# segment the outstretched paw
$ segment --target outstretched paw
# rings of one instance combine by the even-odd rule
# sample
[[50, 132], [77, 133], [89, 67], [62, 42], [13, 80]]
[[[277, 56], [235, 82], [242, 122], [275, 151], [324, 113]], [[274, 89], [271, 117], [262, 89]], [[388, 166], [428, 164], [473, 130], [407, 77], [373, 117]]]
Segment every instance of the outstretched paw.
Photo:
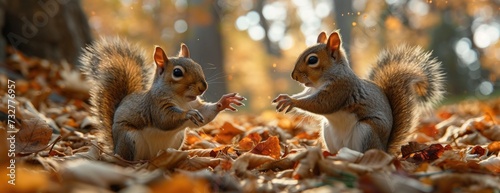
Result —
[[202, 115], [199, 111], [195, 109], [191, 109], [186, 112], [186, 118], [194, 123], [195, 125], [200, 126], [204, 121], [204, 119]]
[[243, 97], [238, 95], [237, 93], [231, 93], [229, 94], [223, 95], [221, 98], [217, 103], [217, 109], [218, 111], [222, 111], [226, 109], [228, 109], [232, 111], [237, 111], [237, 110], [234, 106], [230, 105], [233, 104], [237, 106], [243, 106], [245, 105], [241, 102], [244, 100], [246, 100], [247, 99]]
[[279, 112], [281, 112], [285, 110], [286, 109], [285, 113], [287, 113], [291, 111], [295, 106], [294, 101], [289, 95], [285, 94], [280, 94], [279, 96], [275, 98], [272, 102], [275, 103], [277, 103], [276, 110]]

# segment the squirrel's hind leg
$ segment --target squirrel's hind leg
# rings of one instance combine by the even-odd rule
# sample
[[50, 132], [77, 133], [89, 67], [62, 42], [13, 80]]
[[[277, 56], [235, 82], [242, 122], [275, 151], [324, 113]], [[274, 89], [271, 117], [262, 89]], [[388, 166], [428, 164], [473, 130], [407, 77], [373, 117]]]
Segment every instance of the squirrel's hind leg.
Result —
[[126, 160], [131, 160], [129, 161], [135, 160], [136, 149], [135, 146], [135, 142], [129, 134], [130, 134], [136, 130], [138, 130], [127, 126], [119, 125], [114, 123], [113, 127], [112, 132], [114, 148], [113, 149], [115, 154], [117, 154]]

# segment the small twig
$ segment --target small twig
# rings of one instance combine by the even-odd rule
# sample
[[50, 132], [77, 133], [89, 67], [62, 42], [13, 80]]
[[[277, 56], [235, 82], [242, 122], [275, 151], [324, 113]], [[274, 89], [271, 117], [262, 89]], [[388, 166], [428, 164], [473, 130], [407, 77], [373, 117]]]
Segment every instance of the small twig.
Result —
[[56, 143], [60, 141], [62, 138], [63, 137], [59, 135], [56, 139], [51, 146], [51, 147], [48, 154], [50, 155]]
[[48, 147], [52, 147], [51, 148], [49, 152], [49, 155], [55, 145], [62, 137], [60, 136], [58, 136], [54, 141], [50, 143], [46, 146], [38, 150], [36, 150], [32, 152], [20, 152], [16, 154], [23, 155], [27, 155], [35, 153], [38, 153], [48, 148]]

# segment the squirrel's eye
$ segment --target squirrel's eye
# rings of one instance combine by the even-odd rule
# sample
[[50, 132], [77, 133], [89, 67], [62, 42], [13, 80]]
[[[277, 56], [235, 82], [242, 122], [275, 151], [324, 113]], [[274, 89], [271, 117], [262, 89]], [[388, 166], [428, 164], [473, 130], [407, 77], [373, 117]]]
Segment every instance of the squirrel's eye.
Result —
[[182, 67], [178, 66], [174, 67], [172, 74], [172, 78], [175, 80], [180, 80], [184, 75], [184, 69]]
[[319, 62], [319, 59], [316, 54], [313, 53], [313, 54], [308, 55], [306, 59], [307, 64], [311, 67], [315, 67], [318, 66]]

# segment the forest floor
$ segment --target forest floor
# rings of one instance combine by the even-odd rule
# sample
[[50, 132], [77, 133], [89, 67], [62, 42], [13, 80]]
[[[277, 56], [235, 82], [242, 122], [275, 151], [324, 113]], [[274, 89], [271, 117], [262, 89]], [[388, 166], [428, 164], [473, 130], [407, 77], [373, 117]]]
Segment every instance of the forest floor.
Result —
[[[496, 192], [500, 191], [500, 125], [500, 99], [492, 99], [485, 101], [470, 100], [441, 107], [422, 118], [416, 132], [410, 136], [411, 142], [401, 148], [401, 153], [395, 156], [373, 149], [363, 153], [344, 148], [337, 152], [329, 152], [320, 147], [318, 123], [315, 119], [298, 115], [285, 115], [270, 111], [255, 115], [242, 115], [234, 113], [223, 113], [213, 122], [201, 128], [187, 130], [185, 143], [180, 150], [167, 149], [152, 160], [128, 162], [103, 150], [92, 131], [88, 105], [85, 101], [88, 97], [88, 88], [79, 73], [66, 64], [56, 64], [43, 60], [14, 55], [2, 69], [7, 74], [0, 74], [0, 120], [0, 139], [8, 139], [15, 132], [15, 140], [0, 144], [0, 189], [4, 192], [179, 192], [187, 193], [193, 192]], [[15, 98], [8, 93], [8, 85], [15, 85]], [[8, 115], [15, 115], [15, 124], [7, 121], [14, 117]]]

